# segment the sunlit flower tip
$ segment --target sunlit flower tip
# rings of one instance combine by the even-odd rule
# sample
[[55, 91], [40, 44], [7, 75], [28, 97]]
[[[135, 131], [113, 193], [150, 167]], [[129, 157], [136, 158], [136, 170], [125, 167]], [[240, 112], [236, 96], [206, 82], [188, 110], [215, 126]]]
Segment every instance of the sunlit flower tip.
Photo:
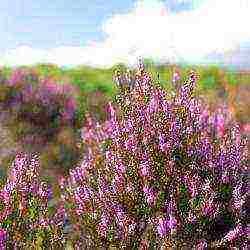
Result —
[[148, 250], [149, 248], [149, 241], [145, 239], [143, 239], [140, 243], [139, 250]]
[[156, 194], [153, 190], [153, 189], [147, 186], [144, 186], [143, 189], [144, 194], [148, 204], [150, 205], [154, 205], [156, 200]]
[[98, 231], [101, 236], [105, 237], [108, 231], [109, 223], [109, 219], [107, 215], [105, 214], [104, 213], [101, 217], [101, 219], [98, 226]]
[[162, 151], [165, 151], [168, 147], [170, 145], [167, 144], [165, 139], [163, 135], [161, 133], [159, 136], [159, 146]]
[[109, 102], [108, 105], [108, 111], [110, 114], [111, 119], [116, 119], [116, 115], [115, 110], [111, 102]]
[[228, 242], [229, 240], [229, 242], [234, 240], [238, 237], [243, 233], [243, 229], [241, 225], [239, 223], [233, 230], [229, 231], [223, 239], [223, 240]]
[[175, 83], [180, 80], [180, 76], [179, 72], [176, 71], [173, 73], [172, 82]]
[[197, 219], [195, 215], [191, 210], [188, 215], [187, 221], [190, 223], [192, 223], [196, 222]]
[[205, 240], [199, 240], [198, 244], [195, 246], [195, 250], [206, 250], [208, 245], [207, 246], [207, 241]]
[[60, 188], [63, 189], [64, 189], [66, 184], [66, 180], [65, 177], [61, 176], [59, 176], [58, 179], [58, 183]]
[[11, 208], [10, 203], [11, 205], [10, 195], [3, 191], [1, 191], [0, 196], [0, 221], [2, 221], [9, 215], [11, 211]]
[[167, 223], [167, 224], [169, 228], [169, 229], [173, 230], [177, 228], [177, 221], [175, 217], [171, 215], [170, 216], [170, 217]]
[[150, 176], [149, 175], [149, 168], [147, 163], [143, 163], [142, 165], [141, 163], [140, 170], [140, 174], [144, 177]]
[[134, 191], [133, 184], [130, 182], [128, 182], [126, 187], [126, 191], [130, 193]]
[[158, 220], [157, 230], [160, 236], [160, 237], [164, 237], [167, 233], [167, 220], [163, 218], [160, 217]]
[[47, 219], [43, 218], [42, 217], [39, 221], [40, 226], [44, 227], [45, 228], [49, 226], [49, 223]]
[[[7, 230], [0, 228], [0, 247], [6, 242], [8, 234]], [[0, 249], [4, 249], [6, 248], [2, 248]]]

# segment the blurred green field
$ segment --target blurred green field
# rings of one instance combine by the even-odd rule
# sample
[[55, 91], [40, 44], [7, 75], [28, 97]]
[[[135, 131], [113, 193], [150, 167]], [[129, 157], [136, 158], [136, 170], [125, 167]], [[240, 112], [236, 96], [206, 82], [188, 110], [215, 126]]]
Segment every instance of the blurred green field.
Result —
[[[52, 64], [40, 64], [32, 66], [24, 66], [19, 68], [35, 69], [41, 76], [50, 77], [58, 81], [68, 81], [73, 84], [79, 86], [82, 92], [89, 93], [99, 90], [112, 98], [116, 92], [117, 88], [112, 80], [115, 70], [126, 71], [127, 67], [122, 64], [117, 64], [110, 68], [106, 69], [95, 68], [88, 66], [81, 66], [73, 68], [61, 68]], [[149, 61], [145, 61], [145, 67], [152, 75], [154, 80], [159, 82], [167, 89], [171, 88], [171, 78], [174, 69], [178, 69], [181, 74], [182, 79], [186, 78], [190, 69], [195, 69], [200, 76], [198, 86], [201, 91], [214, 90], [223, 86], [222, 74], [227, 81], [229, 86], [236, 86], [244, 84], [250, 85], [250, 71], [239, 72], [234, 69], [224, 69], [215, 65], [209, 66], [188, 66], [166, 65], [158, 65], [154, 64]], [[13, 69], [6, 67], [2, 67], [1, 72], [8, 77]]]
[[[224, 69], [215, 65], [204, 67], [206, 66], [187, 66], [165, 65], [156, 65], [149, 60], [145, 60], [145, 69], [152, 74], [153, 79], [161, 85], [167, 90], [171, 90], [172, 88], [171, 80], [174, 70], [178, 70], [180, 72], [182, 80], [186, 79], [190, 70], [191, 69], [195, 69], [199, 75], [198, 85], [195, 92], [199, 95], [204, 95], [208, 102], [219, 101], [228, 101], [230, 105], [237, 105], [237, 90], [246, 88], [247, 90], [250, 85], [250, 71], [240, 72], [233, 69]], [[49, 77], [58, 82], [68, 82], [78, 87], [79, 91], [77, 98], [78, 102], [79, 116], [79, 120], [82, 120], [84, 112], [88, 109], [87, 101], [93, 93], [100, 92], [110, 100], [114, 100], [115, 96], [117, 92], [117, 88], [113, 80], [114, 73], [118, 70], [122, 72], [126, 71], [127, 67], [122, 64], [117, 64], [111, 68], [105, 69], [95, 68], [87, 66], [81, 66], [73, 68], [61, 68], [52, 64], [39, 64], [30, 67], [26, 66], [20, 68], [33, 68], [41, 77]], [[11, 74], [12, 68], [3, 67], [1, 73], [7, 77]]]

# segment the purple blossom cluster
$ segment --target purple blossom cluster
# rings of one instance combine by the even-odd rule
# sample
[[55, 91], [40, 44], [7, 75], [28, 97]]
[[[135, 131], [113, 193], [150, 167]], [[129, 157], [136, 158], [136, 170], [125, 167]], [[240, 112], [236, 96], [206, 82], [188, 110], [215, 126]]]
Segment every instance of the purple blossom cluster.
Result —
[[44, 182], [39, 181], [39, 160], [36, 154], [32, 157], [25, 154], [18, 154], [9, 170], [8, 178], [4, 186], [1, 188], [0, 195], [0, 249], [19, 249], [26, 247], [38, 246], [38, 242], [40, 239], [40, 246], [42, 247], [60, 246], [63, 237], [62, 228], [59, 221], [64, 219], [62, 217], [58, 222], [58, 214], [61, 208], [59, 207], [53, 215], [49, 210], [49, 203], [52, 198], [52, 189]]
[[[72, 85], [65, 83], [60, 83], [56, 82], [51, 78], [41, 78], [38, 73], [34, 70], [25, 70], [20, 68], [13, 70], [8, 80], [5, 81], [5, 84], [8, 88], [9, 92], [6, 96], [6, 100], [4, 102], [7, 107], [14, 107], [15, 109], [19, 108], [20, 113], [25, 113], [26, 116], [29, 115], [31, 119], [35, 120], [35, 117], [42, 116], [42, 119], [38, 119], [37, 122], [41, 124], [43, 120], [47, 120], [57, 112], [61, 118], [61, 122], [64, 123], [73, 122], [74, 116], [76, 112], [77, 107], [76, 98], [75, 100], [76, 89]], [[37, 111], [33, 111], [32, 107], [37, 107]], [[37, 112], [39, 108], [40, 112]]]
[[238, 246], [246, 241], [245, 205], [248, 193], [246, 178], [247, 174], [247, 154], [246, 139], [241, 136], [240, 128], [227, 111], [226, 106], [212, 112], [206, 104], [194, 96], [194, 90], [198, 78], [194, 71], [190, 72], [189, 79], [182, 84], [174, 96], [170, 96], [161, 87], [154, 84], [150, 75], [141, 67], [138, 74], [132, 77], [128, 75], [118, 77], [120, 92], [117, 98], [120, 109], [109, 103], [108, 107], [110, 119], [101, 125], [88, 116], [86, 125], [81, 132], [87, 150], [81, 165], [71, 171], [68, 181], [64, 188], [64, 196], [67, 202], [73, 204], [69, 210], [70, 215], [77, 217], [79, 225], [85, 225], [90, 236], [95, 244], [104, 246], [115, 245], [119, 247], [125, 246], [130, 248], [146, 244], [148, 248], [167, 242], [172, 247], [186, 247], [213, 246], [226, 245]]

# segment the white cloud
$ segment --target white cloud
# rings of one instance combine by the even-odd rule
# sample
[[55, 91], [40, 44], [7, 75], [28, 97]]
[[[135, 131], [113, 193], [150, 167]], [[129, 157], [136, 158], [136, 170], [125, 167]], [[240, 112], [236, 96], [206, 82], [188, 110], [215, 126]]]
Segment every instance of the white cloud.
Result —
[[27, 46], [21, 46], [17, 48], [7, 51], [0, 59], [0, 63], [1, 65], [5, 64], [10, 65], [18, 65], [25, 64], [23, 65], [33, 64], [33, 63], [44, 59], [45, 57], [46, 59], [46, 51], [41, 50], [32, 48]]
[[20, 47], [3, 56], [0, 64], [28, 64], [39, 61], [50, 62], [60, 65], [69, 65], [86, 64], [96, 66], [110, 66], [118, 62], [128, 63], [133, 66], [136, 63], [139, 56], [152, 57], [162, 62], [166, 61], [173, 62], [179, 61], [198, 62], [204, 61], [207, 56], [212, 53], [227, 53], [231, 51], [237, 50], [241, 43], [250, 41], [250, 31], [249, 27], [250, 19], [250, 0], [205, 0], [195, 8], [191, 10], [172, 13], [162, 1], [156, 0], [136, 1], [134, 8], [125, 14], [115, 14], [103, 24], [103, 31], [107, 36], [102, 42], [91, 43], [85, 47], [62, 47], [51, 49], [47, 51], [38, 50], [25, 47]]

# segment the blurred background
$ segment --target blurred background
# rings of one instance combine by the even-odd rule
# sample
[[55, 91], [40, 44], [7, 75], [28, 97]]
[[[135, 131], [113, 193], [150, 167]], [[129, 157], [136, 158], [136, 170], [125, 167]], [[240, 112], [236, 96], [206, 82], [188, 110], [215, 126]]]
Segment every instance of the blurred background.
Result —
[[250, 2], [246, 0], [229, 1], [225, 0], [138, 0], [111, 1], [95, 0], [90, 1], [80, 0], [73, 1], [21, 0], [6, 1], [2, 0], [0, 4], [0, 66], [0, 174], [2, 181], [6, 176], [6, 172], [18, 151], [37, 152], [40, 156], [43, 180], [54, 184], [56, 176], [68, 174], [70, 169], [76, 166], [83, 156], [84, 144], [80, 137], [81, 129], [84, 125], [86, 112], [101, 122], [107, 120], [106, 106], [108, 101], [114, 101], [118, 90], [113, 78], [116, 71], [125, 72], [129, 69], [135, 72], [139, 59], [143, 57], [146, 70], [152, 74], [153, 79], [169, 91], [173, 91], [172, 79], [174, 72], [180, 72], [181, 82], [186, 79], [190, 70], [195, 69], [200, 76], [195, 94], [201, 97], [212, 106], [228, 105], [231, 112], [241, 125], [242, 131], [249, 139], [250, 127], [250, 33], [248, 25], [250, 21]]

